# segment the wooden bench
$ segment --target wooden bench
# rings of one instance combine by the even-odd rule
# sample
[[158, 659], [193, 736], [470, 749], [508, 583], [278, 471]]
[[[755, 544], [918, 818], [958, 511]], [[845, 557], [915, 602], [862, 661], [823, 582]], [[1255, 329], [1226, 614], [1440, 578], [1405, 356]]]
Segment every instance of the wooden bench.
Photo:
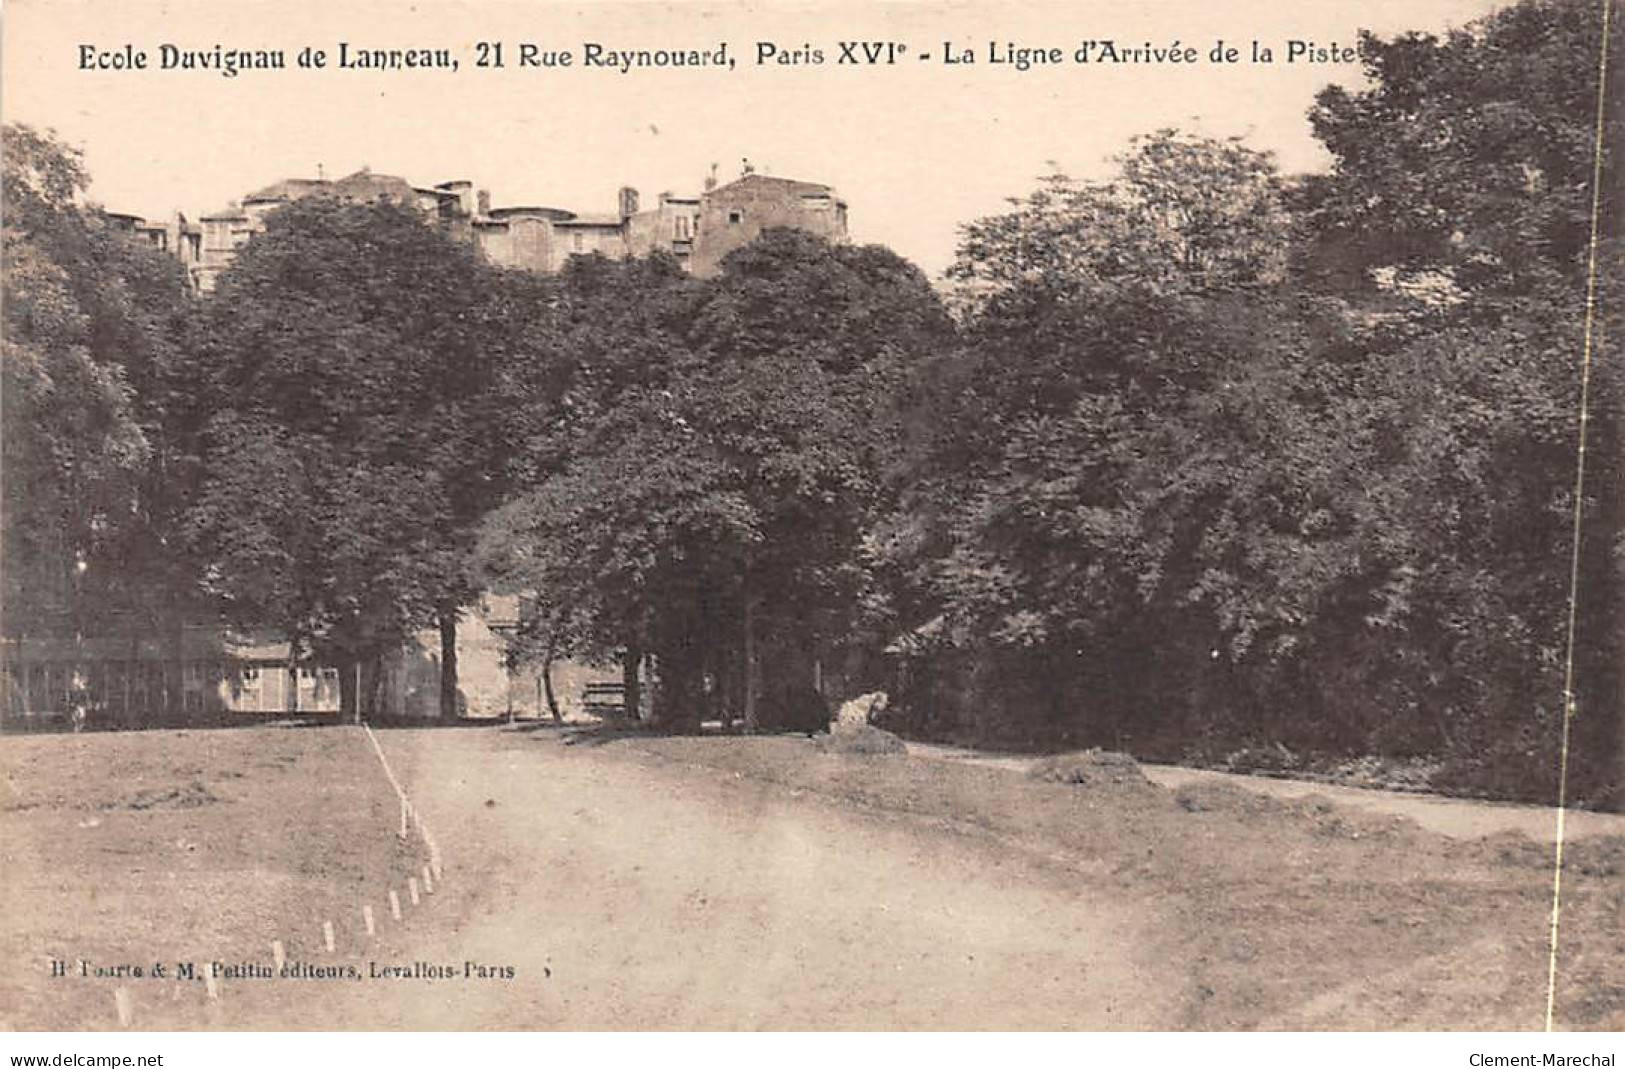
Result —
[[625, 686], [619, 682], [589, 682], [584, 685], [581, 697], [582, 712], [608, 720], [626, 718]]

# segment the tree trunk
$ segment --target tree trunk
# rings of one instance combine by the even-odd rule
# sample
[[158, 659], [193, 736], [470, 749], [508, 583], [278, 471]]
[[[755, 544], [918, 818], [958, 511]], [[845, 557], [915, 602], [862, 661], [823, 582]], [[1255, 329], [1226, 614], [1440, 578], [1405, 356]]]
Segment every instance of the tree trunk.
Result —
[[712, 641], [709, 645], [709, 672], [712, 683], [712, 713], [718, 720], [722, 731], [726, 733], [732, 731], [733, 719], [731, 684], [731, 667], [724, 642]]
[[301, 641], [296, 635], [289, 639], [289, 655], [286, 669], [288, 682], [289, 698], [287, 705], [290, 712], [295, 713], [299, 711], [299, 669]]
[[377, 654], [370, 658], [366, 675], [371, 677], [366, 683], [367, 695], [367, 701], [365, 707], [368, 717], [378, 717], [382, 703], [381, 698], [384, 679], [384, 668], [383, 655]]
[[551, 680], [551, 670], [553, 659], [550, 654], [543, 659], [540, 668], [540, 680], [544, 693], [548, 710], [554, 723], [562, 723], [562, 716]]
[[750, 568], [748, 560], [744, 570], [743, 589], [742, 696], [742, 716], [744, 729], [748, 732], [758, 731], [760, 725], [759, 701], [761, 685], [760, 667], [757, 643], [754, 595], [750, 581]]
[[[553, 686], [551, 678], [551, 669], [556, 656], [558, 645], [558, 634], [563, 615], [561, 611], [554, 615], [539, 671], [539, 684], [552, 719], [556, 723], [562, 723], [562, 715]], [[538, 709], [538, 716], [542, 710]]]
[[633, 720], [640, 719], [641, 707], [641, 684], [640, 671], [643, 654], [641, 647], [629, 643], [623, 656], [622, 671], [625, 716]]
[[447, 720], [457, 718], [460, 714], [457, 649], [457, 611], [455, 607], [442, 608], [438, 618], [441, 656], [440, 673], [439, 716]]
[[178, 664], [166, 620], [162, 624], [163, 638], [159, 654], [159, 672], [162, 709], [159, 719], [161, 723], [169, 723], [174, 715], [175, 689], [172, 685], [172, 671]]
[[347, 722], [360, 723], [359, 706], [359, 659], [343, 663], [339, 671], [340, 711], [341, 719]]
[[129, 660], [126, 662], [123, 683], [123, 723], [126, 728], [135, 726], [136, 720], [132, 705], [132, 677], [138, 666], [138, 640], [132, 635], [130, 642]]

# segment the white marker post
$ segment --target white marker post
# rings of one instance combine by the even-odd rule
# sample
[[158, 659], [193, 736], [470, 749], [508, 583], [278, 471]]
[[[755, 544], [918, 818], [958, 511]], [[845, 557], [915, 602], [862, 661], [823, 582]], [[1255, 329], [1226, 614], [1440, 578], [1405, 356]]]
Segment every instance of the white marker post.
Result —
[[441, 857], [437, 844], [431, 835], [425, 833], [424, 838], [427, 847], [429, 859], [429, 867], [435, 879], [438, 880], [442, 878]]
[[120, 1027], [127, 1028], [131, 1026], [133, 1021], [133, 1005], [128, 991], [121, 987], [114, 990], [114, 998], [116, 1011]]
[[336, 947], [335, 932], [331, 920], [323, 922], [322, 930], [325, 948], [328, 953], [333, 953]]
[[370, 937], [376, 936], [376, 924], [373, 910], [371, 904], [364, 904], [362, 907], [362, 915], [366, 934]]
[[281, 973], [286, 963], [286, 959], [285, 950], [283, 944], [280, 940], [273, 940], [271, 944], [274, 964], [277, 974]]
[[390, 908], [394, 920], [399, 921], [402, 919], [402, 913], [400, 900], [397, 891], [392, 888], [388, 893]]
[[408, 836], [408, 811], [409, 807], [403, 794], [400, 800], [400, 824], [398, 832], [398, 838], [404, 841]]
[[422, 869], [423, 884], [425, 892], [430, 894], [434, 893], [434, 883], [429, 866], [425, 865]]
[[420, 901], [418, 880], [414, 877], [409, 877], [408, 882], [409, 897], [412, 905], [415, 906], [419, 905]]

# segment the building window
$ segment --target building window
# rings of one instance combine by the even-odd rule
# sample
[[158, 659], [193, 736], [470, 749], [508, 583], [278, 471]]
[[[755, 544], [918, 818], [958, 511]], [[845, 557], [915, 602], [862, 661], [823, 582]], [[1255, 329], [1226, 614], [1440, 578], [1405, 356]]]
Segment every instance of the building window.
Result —
[[728, 224], [735, 225], [742, 222], [742, 211], [738, 210], [730, 210], [728, 213]]
[[580, 252], [584, 251], [585, 245], [584, 240], [584, 236], [581, 232], [572, 233], [572, 250], [576, 252]]
[[674, 237], [679, 240], [684, 240], [690, 238], [690, 219], [686, 216], [677, 216], [674, 220]]

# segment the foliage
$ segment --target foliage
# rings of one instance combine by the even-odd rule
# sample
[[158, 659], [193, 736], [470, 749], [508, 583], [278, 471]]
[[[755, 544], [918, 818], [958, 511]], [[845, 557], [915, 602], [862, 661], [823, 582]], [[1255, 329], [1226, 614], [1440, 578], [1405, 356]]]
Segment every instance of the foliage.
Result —
[[[984, 728], [1056, 738], [1272, 740], [1345, 751], [1451, 754], [1466, 781], [1502, 790], [1514, 762], [1524, 791], [1555, 789], [1591, 208], [1597, 22], [1586, 4], [1535, 0], [1446, 37], [1363, 38], [1370, 87], [1322, 92], [1312, 121], [1336, 161], [1331, 174], [1289, 184], [1241, 146], [1162, 133], [1135, 145], [1112, 182], [1082, 186], [1054, 176], [1010, 212], [967, 226], [956, 268], [967, 344], [929, 371], [907, 507], [882, 528], [907, 652], [930, 656], [915, 673], [916, 710], [946, 704], [985, 711]], [[1618, 366], [1594, 363], [1576, 662], [1580, 708], [1617, 711], [1622, 547]], [[1578, 722], [1577, 793], [1596, 800], [1608, 791], [1617, 715]], [[1617, 322], [1616, 222], [1603, 198], [1599, 336]], [[1617, 116], [1604, 143], [1619, 144]]]
[[[1247, 144], [1162, 130], [1131, 141], [1106, 182], [1048, 175], [1036, 191], [965, 227], [945, 303], [914, 267], [887, 251], [772, 230], [699, 281], [666, 256], [623, 262], [579, 256], [556, 278], [496, 270], [406, 208], [303, 200], [273, 217], [194, 316], [177, 270], [80, 203], [86, 178], [74, 152], [26, 128], [7, 128], [5, 398], [7, 606], [60, 607], [78, 556], [122, 560], [129, 604], [201, 561], [206, 586], [240, 621], [274, 625], [327, 656], [366, 658], [490, 586], [526, 596], [517, 657], [619, 656], [630, 672], [652, 657], [656, 715], [676, 724], [742, 715], [751, 726], [812, 724], [828, 714], [819, 690], [864, 689], [887, 654], [906, 683], [890, 724], [1153, 752], [1321, 752], [1441, 756], [1457, 785], [1551, 796], [1574, 622], [1574, 796], [1596, 802], [1625, 781], [1620, 650], [1625, 648], [1625, 381], [1609, 347], [1620, 331], [1618, 157], [1625, 115], [1596, 112], [1600, 18], [1594, 0], [1525, 0], [1444, 36], [1361, 37], [1367, 83], [1321, 91], [1308, 118], [1333, 161], [1326, 174], [1289, 178]], [[1582, 355], [1592, 326], [1585, 491], [1575, 499]]]
[[1058, 172], [1045, 178], [1037, 192], [1012, 201], [1013, 211], [972, 222], [963, 228], [959, 257], [949, 271], [974, 313], [996, 312], [1000, 302], [1049, 296], [1063, 298], [1113, 287], [1160, 295], [1199, 290], [1243, 288], [1279, 282], [1285, 266], [1283, 187], [1271, 158], [1234, 139], [1219, 141], [1167, 129], [1131, 140], [1128, 150], [1117, 158], [1117, 177], [1105, 183], [1080, 183]]
[[4, 131], [7, 210], [4, 230], [3, 413], [5, 602], [10, 626], [50, 629], [52, 620], [132, 611], [154, 618], [184, 572], [184, 563], [160, 537], [175, 503], [162, 474], [170, 458], [161, 382], [184, 340], [187, 287], [177, 263], [141, 243], [83, 199], [88, 182], [78, 151], [28, 126], [8, 125]]
[[465, 567], [474, 522], [501, 486], [495, 467], [497, 428], [491, 400], [501, 323], [486, 268], [470, 249], [426, 223], [412, 209], [385, 203], [361, 205], [314, 198], [282, 207], [240, 252], [207, 305], [189, 373], [196, 383], [188, 423], [201, 459], [202, 479], [188, 517], [190, 539], [208, 564], [207, 584], [238, 621], [277, 627], [299, 646], [345, 661], [377, 655], [472, 594]]
[[857, 548], [885, 490], [882, 476], [902, 432], [892, 400], [905, 367], [946, 324], [934, 295], [917, 271], [883, 249], [831, 247], [805, 234], [782, 231], [730, 256], [717, 280], [694, 284], [668, 263], [578, 261], [564, 277], [550, 365], [572, 383], [555, 408], [519, 420], [535, 423], [563, 410], [562, 431], [550, 438], [551, 470], [538, 463], [535, 484], [487, 523], [482, 557], [501, 581], [540, 593], [540, 614], [557, 620], [581, 651], [648, 650], [658, 659], [665, 716], [692, 721], [708, 700], [747, 717], [751, 711], [750, 661], [764, 655], [774, 660], [779, 680], [800, 676], [799, 658], [845, 635], [864, 582]]
[[1620, 290], [1617, 198], [1598, 196], [1596, 260], [1592, 248], [1594, 195], [1618, 186], [1617, 151], [1625, 126], [1616, 109], [1597, 124], [1600, 13], [1589, 3], [1530, 0], [1439, 39], [1416, 35], [1361, 42], [1374, 87], [1359, 94], [1329, 88], [1311, 118], [1337, 162], [1330, 179], [1306, 199], [1322, 243], [1407, 295], [1369, 356], [1363, 400], [1389, 438], [1387, 462], [1378, 474], [1381, 508], [1370, 516], [1374, 556], [1402, 596], [1407, 637], [1419, 654], [1410, 683], [1431, 705], [1448, 707], [1449, 750], [1486, 776], [1554, 789], [1563, 700], [1575, 509], [1582, 530], [1575, 623], [1576, 701], [1589, 714], [1577, 721], [1576, 776], [1582, 796], [1596, 797], [1625, 783], [1625, 769], [1610, 769], [1610, 754], [1625, 754], [1611, 732], [1619, 731], [1622, 549], [1621, 383], [1618, 361], [1593, 360], [1585, 498], [1573, 499], [1589, 282], [1596, 269], [1594, 344], [1617, 332]]

